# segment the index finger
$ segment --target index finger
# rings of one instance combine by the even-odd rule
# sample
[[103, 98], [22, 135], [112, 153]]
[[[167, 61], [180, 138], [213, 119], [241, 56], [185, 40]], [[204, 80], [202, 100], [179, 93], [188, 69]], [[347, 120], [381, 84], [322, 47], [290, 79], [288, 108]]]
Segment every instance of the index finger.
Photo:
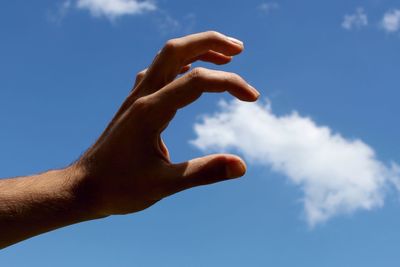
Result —
[[178, 74], [180, 69], [185, 65], [189, 63], [194, 59], [198, 58], [210, 51], [216, 52], [226, 56], [233, 56], [242, 52], [244, 47], [242, 42], [236, 39], [214, 31], [205, 32], [191, 35], [180, 38], [169, 40], [160, 52], [149, 69], [143, 82], [151, 86], [146, 86], [146, 94], [150, 94], [156, 91], [175, 79]]
[[226, 91], [235, 97], [243, 101], [253, 102], [257, 100], [259, 96], [259, 92], [242, 78], [239, 75], [232, 73], [201, 68], [196, 68], [190, 73], [175, 80], [160, 90], [146, 97], [153, 104], [152, 113], [156, 116], [152, 116], [151, 120], [155, 128], [162, 131], [175, 114], [177, 110], [183, 108], [196, 100], [205, 92], [213, 92], [217, 93]]

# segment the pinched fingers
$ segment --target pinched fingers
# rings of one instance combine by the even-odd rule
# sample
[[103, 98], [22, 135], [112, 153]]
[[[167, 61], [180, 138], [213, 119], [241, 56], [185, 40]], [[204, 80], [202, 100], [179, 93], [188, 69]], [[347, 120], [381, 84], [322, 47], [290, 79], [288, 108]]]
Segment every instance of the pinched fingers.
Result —
[[[132, 89], [132, 91], [137, 87], [147, 74], [148, 68], [145, 69], [137, 73], [134, 85]], [[178, 74], [183, 74], [190, 70], [191, 66], [190, 62], [186, 64], [180, 69], [180, 70]], [[216, 58], [213, 60], [221, 62], [227, 59], [217, 56], [213, 56]], [[209, 57], [212, 57], [212, 55], [209, 55]]]
[[242, 77], [234, 73], [207, 69], [205, 68], [194, 68], [191, 72], [172, 82], [160, 90], [149, 96], [157, 100], [159, 110], [169, 110], [171, 109], [175, 111], [193, 102], [205, 92], [222, 92], [226, 91], [240, 100], [251, 102], [257, 100], [259, 94], [257, 90], [246, 82]]
[[258, 91], [247, 83], [243, 78], [236, 74], [232, 73], [202, 68], [195, 68], [192, 71], [170, 83], [158, 91], [150, 95], [138, 99], [139, 104], [135, 103], [132, 106], [139, 105], [146, 110], [146, 118], [148, 126], [152, 127], [153, 132], [162, 131], [175, 114], [177, 110], [193, 102], [200, 97], [203, 92], [222, 92], [227, 91], [237, 98], [243, 101], [256, 101], [259, 95]]
[[229, 62], [233, 56], [239, 54], [243, 49], [243, 43], [240, 41], [217, 32], [213, 31], [206, 32], [190, 35], [180, 38], [169, 40], [157, 56], [153, 63], [150, 67], [144, 81], [146, 85], [143, 90], [145, 91], [144, 94], [150, 94], [156, 91], [175, 79], [182, 67], [197, 60], [201, 60], [219, 64], [225, 64]]
[[221, 65], [229, 63], [232, 59], [234, 57], [230, 56], [227, 56], [223, 54], [211, 50], [203, 54], [194, 58], [188, 59], [188, 61], [184, 64], [190, 64], [196, 61], [201, 61], [213, 63], [217, 65]]

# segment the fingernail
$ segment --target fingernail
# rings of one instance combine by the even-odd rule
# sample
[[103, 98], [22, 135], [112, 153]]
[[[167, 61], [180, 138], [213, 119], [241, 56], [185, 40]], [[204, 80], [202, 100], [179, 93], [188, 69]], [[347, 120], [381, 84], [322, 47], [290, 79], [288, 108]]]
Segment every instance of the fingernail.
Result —
[[246, 171], [246, 167], [243, 163], [242, 161], [235, 161], [230, 163], [229, 163], [226, 168], [227, 168], [227, 174], [228, 178], [236, 178], [240, 177], [244, 175]]
[[231, 37], [227, 37], [230, 41], [236, 44], [238, 44], [242, 46], [245, 44], [241, 41], [235, 38]]
[[260, 94], [257, 89], [255, 89], [252, 85], [248, 84], [248, 86], [251, 90], [255, 97], [257, 98], [261, 95]]

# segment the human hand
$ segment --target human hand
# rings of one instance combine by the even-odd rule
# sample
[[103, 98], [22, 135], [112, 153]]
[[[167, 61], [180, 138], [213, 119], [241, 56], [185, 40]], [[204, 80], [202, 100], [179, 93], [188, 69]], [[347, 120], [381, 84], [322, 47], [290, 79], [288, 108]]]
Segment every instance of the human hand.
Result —
[[246, 171], [245, 163], [237, 156], [225, 154], [212, 155], [177, 164], [171, 163], [168, 150], [160, 136], [177, 111], [199, 98], [203, 92], [220, 92], [227, 91], [238, 99], [245, 101], [255, 101], [260, 94], [237, 74], [201, 68], [196, 68], [181, 77], [176, 77], [190, 70], [190, 64], [198, 60], [220, 64], [225, 64], [231, 61], [232, 57], [242, 52], [244, 46], [241, 42], [216, 32], [204, 32], [168, 41], [148, 69], [139, 73], [133, 89], [109, 125], [97, 141], [72, 167], [82, 173], [75, 189], [96, 218], [116, 214], [125, 214], [143, 210], [165, 197], [189, 188], [213, 183], [242, 176]]

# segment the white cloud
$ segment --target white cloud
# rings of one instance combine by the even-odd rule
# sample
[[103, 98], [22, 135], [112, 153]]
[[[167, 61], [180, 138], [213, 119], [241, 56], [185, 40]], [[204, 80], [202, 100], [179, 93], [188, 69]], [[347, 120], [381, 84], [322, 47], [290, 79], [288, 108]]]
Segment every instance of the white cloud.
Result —
[[382, 20], [381, 24], [384, 30], [390, 33], [396, 32], [400, 30], [400, 10], [398, 9], [394, 9], [396, 10], [393, 10], [386, 12]]
[[347, 30], [351, 30], [355, 28], [360, 28], [364, 27], [368, 25], [368, 17], [363, 8], [358, 8], [354, 14], [349, 15], [345, 15], [342, 23], [342, 27]]
[[134, 15], [156, 10], [157, 8], [156, 4], [152, 1], [146, 0], [147, 1], [129, 0], [77, 0], [77, 7], [81, 9], [85, 9], [89, 11], [92, 15], [96, 17], [100, 17], [104, 16], [110, 19], [114, 19], [121, 16], [128, 15]]
[[258, 8], [262, 11], [268, 13], [271, 11], [279, 8], [279, 4], [275, 2], [266, 2], [261, 4], [260, 4]]
[[222, 151], [231, 150], [240, 152], [250, 163], [262, 165], [286, 176], [294, 184], [300, 187], [304, 194], [303, 201], [306, 218], [309, 225], [313, 226], [339, 214], [348, 214], [358, 210], [368, 210], [383, 206], [385, 194], [389, 184], [399, 185], [399, 174], [400, 168], [395, 164], [388, 166], [377, 160], [373, 149], [362, 141], [347, 139], [336, 133], [326, 126], [318, 126], [312, 119], [302, 116], [295, 112], [285, 116], [275, 116], [269, 107], [258, 104], [241, 103], [237, 101], [220, 103], [221, 111], [211, 116], [205, 116], [201, 123], [195, 124], [194, 128], [197, 138], [190, 142], [203, 151]]

